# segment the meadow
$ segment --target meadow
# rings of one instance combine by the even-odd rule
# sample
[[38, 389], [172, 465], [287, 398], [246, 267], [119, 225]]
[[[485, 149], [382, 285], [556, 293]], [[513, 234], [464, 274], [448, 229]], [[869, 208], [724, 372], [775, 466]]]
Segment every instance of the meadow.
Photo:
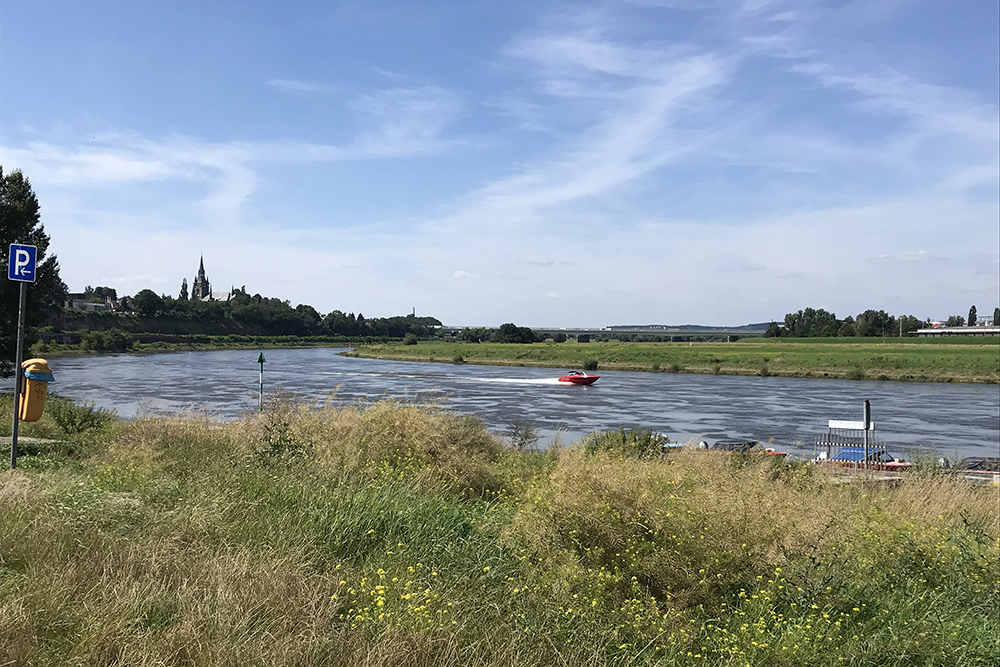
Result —
[[565, 368], [582, 368], [596, 365], [596, 369], [738, 375], [772, 375], [776, 376], [931, 382], [1000, 383], [1000, 338], [903, 339], [811, 338], [785, 339], [746, 338], [733, 342], [688, 342], [658, 343], [610, 341], [581, 344], [571, 340], [563, 343], [510, 344], [425, 341], [409, 346], [398, 343], [360, 345], [348, 353], [356, 356], [399, 360]]
[[927, 469], [895, 486], [842, 481], [825, 469], [773, 459], [682, 449], [665, 458], [648, 434], [621, 431], [592, 434], [579, 443], [541, 453], [521, 450], [487, 432], [481, 421], [428, 406], [386, 401], [307, 408], [278, 395], [263, 410], [223, 424], [196, 414], [121, 420], [92, 407], [52, 399], [41, 422], [23, 425], [19, 467], [0, 473], [0, 659], [2, 665], [663, 665], [997, 665], [1000, 653], [1000, 487], [976, 486]]

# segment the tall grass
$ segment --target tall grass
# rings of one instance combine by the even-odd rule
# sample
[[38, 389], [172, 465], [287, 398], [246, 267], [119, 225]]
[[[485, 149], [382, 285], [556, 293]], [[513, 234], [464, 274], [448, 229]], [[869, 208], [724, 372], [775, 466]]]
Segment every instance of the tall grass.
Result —
[[641, 431], [594, 435], [595, 444], [539, 453], [509, 450], [478, 421], [433, 407], [386, 401], [310, 408], [278, 396], [263, 411], [224, 425], [199, 414], [98, 423], [63, 437], [81, 443], [72, 449], [44, 441], [19, 469], [0, 475], [0, 664], [271, 665], [598, 665], [996, 664], [1000, 657], [999, 490], [941, 476], [914, 477], [895, 487], [841, 483], [821, 470], [775, 459], [684, 449], [650, 457]]

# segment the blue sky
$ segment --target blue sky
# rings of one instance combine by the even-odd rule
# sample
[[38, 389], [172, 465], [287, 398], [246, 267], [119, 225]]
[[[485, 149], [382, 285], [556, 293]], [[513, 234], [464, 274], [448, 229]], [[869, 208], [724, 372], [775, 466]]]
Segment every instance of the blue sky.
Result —
[[805, 307], [824, 308], [844, 317], [871, 307], [936, 319], [1000, 305], [1000, 9], [995, 1], [638, 0], [633, 2], [252, 1], [0, 0], [0, 166], [22, 169], [33, 184], [67, 286], [108, 285], [127, 295], [145, 288], [177, 296], [183, 277], [191, 282], [202, 254], [215, 290], [244, 285], [249, 292], [374, 317], [418, 312], [454, 325], [593, 326], [633, 323], [736, 324], [767, 321]]

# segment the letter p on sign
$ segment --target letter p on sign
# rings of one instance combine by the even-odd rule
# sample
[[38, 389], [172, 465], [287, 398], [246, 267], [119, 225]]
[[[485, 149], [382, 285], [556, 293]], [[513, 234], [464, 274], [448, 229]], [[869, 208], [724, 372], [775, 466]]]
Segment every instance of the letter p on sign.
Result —
[[8, 278], [11, 280], [25, 282], [35, 282], [35, 277], [37, 250], [35, 246], [15, 244], [11, 244], [9, 257]]

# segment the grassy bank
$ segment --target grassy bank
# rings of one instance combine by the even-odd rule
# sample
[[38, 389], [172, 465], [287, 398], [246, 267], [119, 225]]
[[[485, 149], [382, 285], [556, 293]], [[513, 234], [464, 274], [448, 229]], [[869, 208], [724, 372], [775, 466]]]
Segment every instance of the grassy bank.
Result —
[[21, 433], [37, 437], [16, 471], [0, 472], [0, 664], [9, 665], [589, 665], [995, 665], [1000, 658], [999, 488], [970, 486], [947, 477], [919, 474], [895, 487], [835, 483], [822, 469], [687, 449], [667, 460], [639, 458], [641, 447], [603, 448], [613, 437], [542, 454], [513, 451], [488, 434], [480, 421], [430, 408], [389, 402], [306, 409], [276, 397], [264, 411], [224, 425], [193, 416], [121, 420], [65, 402]]
[[144, 341], [146, 337], [140, 336], [138, 341], [129, 340], [128, 346], [119, 348], [99, 346], [95, 347], [91, 341], [72, 344], [39, 341], [31, 345], [25, 352], [26, 358], [33, 357], [55, 358], [85, 356], [113, 353], [149, 353], [243, 349], [309, 348], [314, 347], [346, 347], [364, 342], [360, 339], [332, 336], [267, 336], [233, 335], [216, 336], [204, 335], [152, 335], [147, 337], [159, 339]]
[[485, 343], [457, 343], [422, 341], [417, 345], [388, 344], [362, 345], [348, 353], [356, 356], [398, 360], [566, 368], [583, 368], [588, 361], [596, 362], [598, 369], [738, 375], [772, 375], [776, 376], [934, 382], [1000, 383], [1000, 338], [960, 339], [804, 339], [746, 339], [731, 343], [694, 342], [666, 343], [597, 342], [584, 344], [574, 342], [521, 345]]

